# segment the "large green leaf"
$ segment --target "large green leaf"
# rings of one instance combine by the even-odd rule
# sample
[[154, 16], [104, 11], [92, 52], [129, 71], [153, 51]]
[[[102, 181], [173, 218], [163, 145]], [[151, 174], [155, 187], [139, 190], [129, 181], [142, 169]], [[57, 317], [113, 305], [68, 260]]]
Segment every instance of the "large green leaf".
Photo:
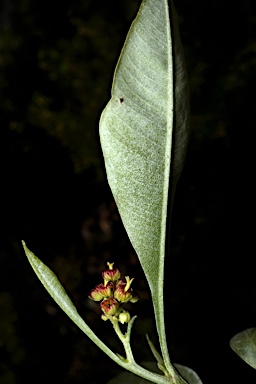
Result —
[[247, 364], [256, 369], [256, 328], [249, 328], [235, 335], [230, 341], [230, 345], [234, 352], [236, 352], [240, 358], [242, 358]]
[[[183, 165], [186, 150], [189, 112], [188, 101], [187, 78], [174, 10], [171, 6], [172, 33], [171, 33], [169, 10], [167, 0], [144, 0], [128, 34], [114, 74], [111, 99], [102, 113], [100, 124], [100, 136], [108, 180], [125, 227], [132, 244], [137, 253], [151, 290], [164, 362], [168, 365], [168, 356], [165, 338], [163, 308], [163, 286], [168, 196], [172, 201], [176, 184]], [[170, 172], [172, 176], [171, 187], [169, 189]]]

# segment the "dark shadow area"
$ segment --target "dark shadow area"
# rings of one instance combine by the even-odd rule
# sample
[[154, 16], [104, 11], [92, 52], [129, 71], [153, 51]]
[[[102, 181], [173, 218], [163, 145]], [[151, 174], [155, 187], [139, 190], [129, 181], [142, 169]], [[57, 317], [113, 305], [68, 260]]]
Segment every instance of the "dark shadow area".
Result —
[[[82, 334], [53, 302], [34, 274], [21, 247], [21, 240], [56, 273], [82, 316], [97, 335], [117, 352], [123, 353], [109, 323], [101, 321], [99, 306], [87, 298], [90, 291], [99, 282], [107, 261], [114, 261], [124, 274], [135, 277], [134, 285], [140, 296], [140, 301], [131, 307], [131, 312], [137, 315], [132, 342], [137, 361], [152, 359], [145, 337], [146, 332], [157, 343], [149, 290], [137, 258], [127, 237], [107, 183], [98, 135], [99, 116], [109, 97], [114, 68], [130, 24], [139, 6], [139, 0], [83, 1], [63, 2], [3, 0], [0, 6], [0, 172], [1, 184], [0, 207], [0, 382], [6, 384], [56, 384], [105, 383], [121, 370]], [[176, 3], [189, 74], [191, 93], [191, 135], [185, 167], [177, 189], [171, 228], [171, 257], [167, 260], [165, 286], [167, 335], [172, 361], [191, 367], [198, 373], [204, 384], [254, 382], [256, 372], [236, 356], [229, 346], [229, 339], [241, 330], [256, 326], [256, 288], [254, 268], [254, 235], [255, 197], [254, 170], [256, 61], [255, 56], [256, 7], [254, 1], [232, 2], [228, 0], [209, 2], [182, 0]]]

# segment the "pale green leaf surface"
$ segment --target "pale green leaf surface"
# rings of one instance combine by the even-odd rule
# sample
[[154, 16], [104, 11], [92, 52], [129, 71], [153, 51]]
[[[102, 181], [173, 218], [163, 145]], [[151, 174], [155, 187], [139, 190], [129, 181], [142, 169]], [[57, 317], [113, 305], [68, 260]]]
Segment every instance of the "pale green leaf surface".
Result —
[[[120, 374], [108, 382], [107, 384], [143, 384], [150, 383], [149, 381], [141, 378], [129, 372], [125, 372]], [[178, 364], [174, 364], [175, 367], [181, 376], [186, 380], [188, 384], [202, 384], [202, 382], [198, 375], [192, 369], [182, 365]], [[155, 362], [145, 362], [141, 364], [144, 368], [145, 368], [153, 372], [159, 373], [160, 372]]]
[[[173, 29], [171, 37], [169, 10], [167, 0], [144, 0], [128, 34], [116, 68], [112, 88], [112, 97], [103, 112], [100, 121], [100, 136], [108, 180], [124, 225], [133, 246], [137, 253], [151, 289], [161, 347], [166, 367], [168, 362], [163, 319], [163, 288], [167, 209], [168, 204], [171, 158], [173, 158], [171, 187], [172, 193], [170, 197], [172, 202], [177, 180], [182, 168], [186, 151], [189, 113], [186, 71], [175, 18], [175, 13], [172, 8]], [[172, 40], [177, 42], [177, 47], [173, 47]], [[172, 143], [174, 139], [174, 149], [172, 153]]]
[[102, 114], [100, 122], [100, 135], [108, 179], [122, 219], [131, 241], [140, 259], [142, 266], [149, 281], [153, 295], [156, 290], [160, 267], [159, 259], [163, 251], [165, 237], [162, 232], [165, 225], [172, 136], [172, 121], [173, 99], [171, 41], [168, 8], [165, 0], [145, 0], [142, 4], [136, 19], [132, 25], [128, 35], [115, 72], [112, 90], [112, 97]]
[[[87, 325], [78, 313], [74, 305], [68, 296], [55, 274], [38, 258], [28, 249], [24, 241], [22, 241], [23, 246], [27, 257], [34, 271], [41, 282], [51, 296], [59, 306], [80, 329], [103, 351], [119, 365], [135, 374], [150, 380], [150, 382], [161, 384], [165, 384], [167, 380], [164, 376], [157, 374], [153, 374], [142, 367], [138, 366], [134, 361], [127, 362], [111, 351], [95, 334]], [[182, 384], [184, 383], [178, 380], [177, 384]], [[133, 326], [131, 322], [128, 326], [129, 327]]]
[[230, 345], [234, 352], [238, 354], [239, 357], [243, 359], [246, 363], [255, 369], [256, 369], [256, 328], [249, 328], [235, 335], [230, 341]]
[[103, 343], [87, 325], [78, 313], [74, 305], [68, 296], [65, 290], [54, 273], [38, 258], [28, 249], [24, 241], [22, 241], [23, 246], [27, 257], [34, 271], [41, 282], [51, 296], [58, 305], [81, 330], [100, 348], [107, 354], [115, 361], [120, 365], [124, 366], [126, 365], [121, 363], [119, 358]]

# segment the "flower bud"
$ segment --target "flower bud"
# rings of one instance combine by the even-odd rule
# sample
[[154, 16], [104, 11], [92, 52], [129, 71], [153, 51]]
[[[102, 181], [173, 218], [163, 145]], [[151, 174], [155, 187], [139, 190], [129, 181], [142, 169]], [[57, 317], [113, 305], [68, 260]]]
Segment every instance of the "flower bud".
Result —
[[113, 282], [119, 280], [121, 275], [120, 271], [116, 268], [113, 268], [114, 263], [107, 263], [107, 264], [109, 267], [109, 269], [102, 272], [102, 276], [104, 280], [104, 285], [107, 285], [108, 282], [111, 281]]
[[132, 290], [130, 289], [127, 291], [125, 291], [126, 284], [125, 283], [123, 284], [118, 284], [114, 292], [114, 298], [120, 302], [124, 303], [128, 301], [132, 298]]
[[101, 307], [101, 309], [105, 315], [110, 316], [114, 316], [117, 311], [119, 306], [117, 301], [113, 298], [109, 298], [111, 299], [106, 299], [102, 301], [100, 305]]
[[104, 284], [100, 284], [95, 287], [90, 293], [89, 298], [90, 298], [95, 301], [100, 301], [105, 298], [111, 297], [112, 295], [112, 293], [113, 283], [109, 282], [106, 286]]
[[131, 303], [135, 303], [139, 300], [139, 296], [133, 296], [130, 300]]
[[130, 313], [126, 311], [123, 310], [119, 315], [118, 320], [118, 321], [122, 323], [122, 324], [127, 323], [129, 322], [131, 317], [130, 318]]

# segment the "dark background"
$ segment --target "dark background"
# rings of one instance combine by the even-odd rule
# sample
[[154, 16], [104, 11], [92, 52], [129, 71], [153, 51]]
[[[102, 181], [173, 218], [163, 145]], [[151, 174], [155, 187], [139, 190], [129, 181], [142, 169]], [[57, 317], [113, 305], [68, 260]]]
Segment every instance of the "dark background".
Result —
[[[103, 161], [98, 139], [98, 119], [109, 97], [114, 67], [130, 24], [139, 6], [139, 0], [84, 0], [62, 1], [2, 0], [0, 8], [0, 223], [0, 384], [56, 384], [105, 383], [121, 370], [83, 335], [54, 303], [35, 276], [21, 248], [21, 238], [48, 265], [55, 271], [82, 315], [97, 334], [116, 351], [122, 353], [110, 325], [101, 320], [98, 306], [87, 298], [91, 289], [101, 281], [101, 272], [109, 261], [114, 261], [124, 274], [135, 276], [134, 285], [142, 298], [130, 311], [139, 315], [133, 334], [133, 345], [137, 361], [153, 359], [145, 341], [145, 331], [157, 343], [148, 288], [136, 256], [127, 238], [106, 181]], [[203, 1], [180, 0], [176, 2], [187, 63], [191, 90], [191, 135], [186, 163], [177, 191], [171, 231], [171, 259], [167, 262], [165, 288], [168, 343], [172, 360], [193, 368], [200, 376], [204, 384], [254, 382], [256, 378], [255, 371], [236, 356], [229, 346], [229, 340], [237, 332], [256, 325], [256, 288], [254, 262], [255, 213], [254, 186], [256, 55], [256, 8], [254, 0], [233, 1], [229, 0]]]

